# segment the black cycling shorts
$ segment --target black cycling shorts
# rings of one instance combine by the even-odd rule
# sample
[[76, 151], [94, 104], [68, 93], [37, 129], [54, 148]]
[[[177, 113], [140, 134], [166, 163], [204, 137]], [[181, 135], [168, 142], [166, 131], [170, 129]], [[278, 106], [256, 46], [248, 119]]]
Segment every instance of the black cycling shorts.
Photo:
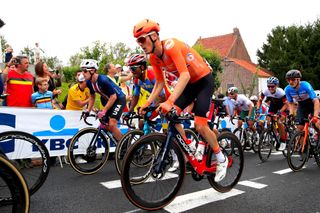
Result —
[[211, 73], [209, 73], [209, 74], [205, 76], [197, 81], [193, 83], [188, 83], [186, 87], [180, 96], [176, 101], [175, 103], [179, 108], [183, 110], [184, 109], [193, 102], [194, 102], [194, 107], [192, 111], [195, 113], [195, 116], [203, 117], [207, 117], [209, 110], [211, 102], [213, 91], [214, 93], [214, 81], [213, 77]]
[[118, 98], [113, 105], [107, 112], [105, 116], [104, 116], [102, 120], [106, 123], [108, 123], [110, 117], [111, 118], [115, 118], [118, 122], [122, 114], [124, 108], [126, 104], [126, 99], [125, 97], [123, 98]]

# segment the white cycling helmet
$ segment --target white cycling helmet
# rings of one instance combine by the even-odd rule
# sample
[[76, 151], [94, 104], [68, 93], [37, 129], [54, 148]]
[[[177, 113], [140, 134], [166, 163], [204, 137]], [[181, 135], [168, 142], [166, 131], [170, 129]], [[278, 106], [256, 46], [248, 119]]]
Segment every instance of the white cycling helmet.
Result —
[[254, 95], [250, 97], [250, 100], [253, 101], [258, 101], [258, 97], [255, 95]]
[[319, 99], [320, 99], [320, 90], [315, 90], [316, 97]]
[[98, 70], [99, 66], [97, 61], [93, 59], [85, 59], [81, 62], [80, 67], [81, 68], [93, 69]]
[[228, 93], [238, 93], [238, 88], [236, 87], [231, 87], [228, 89]]

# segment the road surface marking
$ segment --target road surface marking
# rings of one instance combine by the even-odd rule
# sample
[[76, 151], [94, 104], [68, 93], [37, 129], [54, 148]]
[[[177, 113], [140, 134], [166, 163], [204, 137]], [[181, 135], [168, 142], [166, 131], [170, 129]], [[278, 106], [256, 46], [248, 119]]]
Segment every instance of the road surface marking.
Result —
[[246, 180], [244, 181], [238, 182], [239, 185], [242, 185], [258, 189], [261, 189], [268, 186], [268, 185], [263, 184], [251, 181]]

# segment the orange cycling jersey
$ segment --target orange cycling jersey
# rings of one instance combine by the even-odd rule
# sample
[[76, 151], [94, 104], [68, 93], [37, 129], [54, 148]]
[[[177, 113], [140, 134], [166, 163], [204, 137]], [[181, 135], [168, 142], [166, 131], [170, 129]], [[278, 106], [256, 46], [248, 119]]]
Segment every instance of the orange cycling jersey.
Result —
[[154, 70], [156, 80], [160, 82], [164, 82], [164, 77], [163, 72], [170, 72], [174, 74], [179, 77], [182, 72], [189, 72], [190, 76], [190, 83], [194, 83], [211, 72], [210, 68], [206, 62], [195, 50], [191, 48], [185, 43], [173, 38], [174, 39], [169, 39], [162, 41], [163, 50], [163, 54], [161, 58], [159, 58], [154, 54], [150, 54], [150, 62]]

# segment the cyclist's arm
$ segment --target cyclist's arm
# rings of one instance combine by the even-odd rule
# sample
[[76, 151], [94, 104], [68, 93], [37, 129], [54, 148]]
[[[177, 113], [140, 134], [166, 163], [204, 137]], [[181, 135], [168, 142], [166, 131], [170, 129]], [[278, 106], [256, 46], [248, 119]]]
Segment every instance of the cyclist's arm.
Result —
[[158, 97], [161, 93], [163, 88], [164, 88], [165, 83], [162, 81], [156, 81], [156, 82], [150, 95], [147, 101], [150, 103], [154, 102]]
[[94, 94], [90, 94], [88, 107], [87, 111], [90, 112], [92, 109], [93, 108], [96, 96], [95, 93]]
[[133, 97], [130, 103], [130, 107], [128, 111], [130, 112], [134, 112], [133, 111], [139, 100], [139, 96], [133, 96]]
[[295, 113], [295, 107], [293, 102], [288, 102], [289, 109], [289, 113], [290, 115], [294, 115]]
[[189, 72], [182, 72], [179, 77], [177, 84], [174, 89], [174, 90], [170, 96], [169, 98], [173, 103], [177, 100], [184, 90], [188, 83], [190, 79], [190, 75]]
[[319, 109], [319, 99], [317, 98], [316, 97], [313, 101], [314, 107], [314, 111], [313, 116], [318, 117]]
[[106, 113], [113, 105], [117, 99], [117, 95], [115, 94], [114, 94], [110, 96], [107, 103], [106, 104], [103, 109], [104, 112]]

